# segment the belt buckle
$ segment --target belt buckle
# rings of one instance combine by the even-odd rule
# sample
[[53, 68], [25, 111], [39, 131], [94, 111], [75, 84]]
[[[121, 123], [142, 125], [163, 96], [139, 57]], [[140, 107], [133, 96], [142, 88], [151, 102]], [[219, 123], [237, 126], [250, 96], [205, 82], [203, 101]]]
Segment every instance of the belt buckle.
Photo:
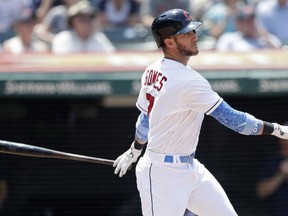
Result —
[[191, 163], [194, 157], [194, 154], [192, 154], [188, 156], [180, 156], [180, 159], [181, 163]]
[[178, 157], [180, 158], [180, 160], [181, 163], [185, 163], [189, 162], [189, 160], [190, 156], [182, 156]]
[[195, 152], [193, 153], [190, 155], [189, 154], [188, 161], [190, 163], [192, 163], [195, 156]]
[[187, 159], [187, 163], [191, 163], [193, 159], [193, 155], [191, 155], [193, 154], [189, 155]]

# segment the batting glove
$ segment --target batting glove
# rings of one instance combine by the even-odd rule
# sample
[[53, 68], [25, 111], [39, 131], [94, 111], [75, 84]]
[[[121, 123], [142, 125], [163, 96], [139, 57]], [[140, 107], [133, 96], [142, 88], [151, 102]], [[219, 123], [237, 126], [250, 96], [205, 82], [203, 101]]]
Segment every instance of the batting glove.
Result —
[[134, 148], [134, 143], [132, 143], [131, 147], [125, 152], [117, 158], [113, 164], [113, 167], [116, 167], [114, 173], [115, 174], [117, 175], [119, 172], [119, 177], [121, 177], [126, 174], [127, 171], [130, 166], [137, 161], [138, 158], [141, 154], [142, 150], [138, 150]]
[[288, 126], [286, 126], [280, 125], [276, 123], [272, 123], [274, 126], [274, 131], [272, 132], [272, 136], [273, 135], [281, 139], [288, 140]]

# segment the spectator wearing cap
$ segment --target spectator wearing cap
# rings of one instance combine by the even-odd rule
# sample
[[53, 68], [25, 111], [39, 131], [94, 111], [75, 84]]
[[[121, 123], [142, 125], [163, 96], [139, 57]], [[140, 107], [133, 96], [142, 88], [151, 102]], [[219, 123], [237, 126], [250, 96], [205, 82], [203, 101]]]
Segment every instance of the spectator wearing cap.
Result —
[[242, 6], [237, 9], [235, 21], [236, 32], [228, 32], [221, 35], [216, 44], [216, 51], [247, 51], [261, 49], [274, 49], [281, 48], [281, 43], [279, 39], [257, 26], [255, 18], [255, 13], [253, 7], [247, 6]]
[[14, 37], [8, 39], [3, 42], [3, 52], [11, 53], [14, 54], [18, 54], [30, 52], [47, 52], [48, 48], [45, 43], [42, 42], [36, 39], [33, 35], [33, 31], [34, 27], [38, 21], [35, 15], [31, 9], [27, 7], [22, 10], [17, 19], [13, 22], [12, 26], [16, 34]]
[[114, 46], [104, 33], [97, 29], [97, 25], [94, 23], [97, 18], [97, 12], [93, 6], [87, 1], [79, 1], [73, 5], [69, 8], [67, 13], [68, 23], [71, 29], [57, 33], [52, 42], [52, 52], [56, 54], [60, 54], [82, 52], [111, 52], [115, 50]]
[[267, 1], [263, 1], [259, 2], [256, 8], [256, 16], [263, 28], [264, 28], [270, 33], [274, 35], [280, 39], [283, 44], [288, 45], [288, 0], [265, 0]]

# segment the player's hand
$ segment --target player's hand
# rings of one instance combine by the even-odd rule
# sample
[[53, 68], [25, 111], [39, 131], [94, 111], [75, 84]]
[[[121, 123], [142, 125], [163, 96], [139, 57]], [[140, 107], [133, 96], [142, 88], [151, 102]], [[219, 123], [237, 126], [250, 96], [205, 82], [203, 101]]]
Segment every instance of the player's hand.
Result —
[[272, 132], [272, 136], [273, 135], [281, 139], [288, 140], [288, 126], [279, 125], [278, 123], [273, 123], [274, 127], [274, 131]]
[[121, 155], [116, 159], [113, 165], [113, 167], [116, 167], [114, 173], [115, 174], [117, 175], [119, 172], [119, 177], [121, 177], [126, 174], [127, 171], [130, 166], [137, 161], [138, 158], [141, 154], [142, 150], [138, 150], [133, 147], [133, 143], [130, 149], [129, 149]]

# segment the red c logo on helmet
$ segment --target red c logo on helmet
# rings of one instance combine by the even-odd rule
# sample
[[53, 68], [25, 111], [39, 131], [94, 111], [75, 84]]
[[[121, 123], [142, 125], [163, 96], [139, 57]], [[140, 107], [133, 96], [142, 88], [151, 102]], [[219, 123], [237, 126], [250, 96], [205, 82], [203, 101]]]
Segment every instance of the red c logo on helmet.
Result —
[[184, 11], [183, 14], [185, 16], [187, 21], [192, 21], [192, 18], [190, 17], [188, 12], [186, 11]]

